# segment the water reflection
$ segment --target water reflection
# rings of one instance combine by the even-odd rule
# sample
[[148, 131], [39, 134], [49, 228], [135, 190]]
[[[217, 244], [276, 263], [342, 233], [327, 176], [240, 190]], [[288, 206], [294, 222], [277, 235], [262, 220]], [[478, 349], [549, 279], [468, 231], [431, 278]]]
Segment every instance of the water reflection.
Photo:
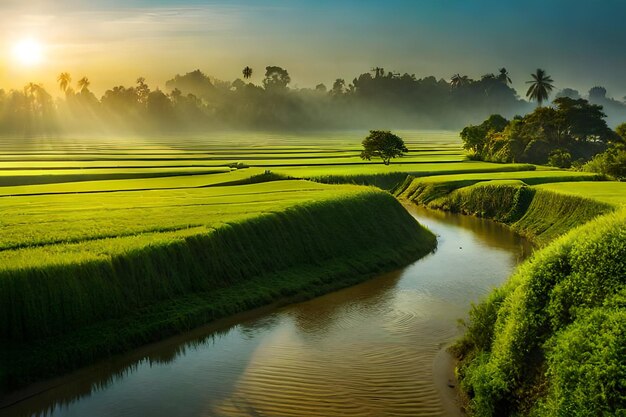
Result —
[[530, 253], [530, 244], [500, 225], [484, 220], [412, 208], [413, 214], [439, 236], [439, 246], [436, 252], [402, 270], [387, 274], [353, 287], [278, 310], [221, 322], [111, 360], [63, 379], [46, 391], [0, 411], [0, 415], [23, 416], [42, 414], [57, 416], [172, 416], [250, 416], [443, 415], [442, 403], [433, 383], [432, 363], [439, 347], [457, 335], [456, 319], [465, 315], [471, 301], [475, 301], [508, 276], [516, 263]]

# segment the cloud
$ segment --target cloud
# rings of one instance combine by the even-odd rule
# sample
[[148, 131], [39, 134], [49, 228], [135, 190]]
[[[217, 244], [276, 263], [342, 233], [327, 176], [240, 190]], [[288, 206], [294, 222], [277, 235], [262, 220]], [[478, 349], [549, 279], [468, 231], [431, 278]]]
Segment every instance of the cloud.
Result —
[[16, 12], [2, 14], [0, 21], [5, 36], [14, 36], [21, 33], [35, 33], [55, 41], [69, 41], [81, 43], [123, 41], [127, 41], [139, 38], [165, 38], [170, 39], [181, 37], [203, 36], [217, 33], [221, 34], [236, 30], [242, 23], [243, 14], [239, 8], [219, 6], [203, 7], [179, 7], [137, 8], [117, 10], [69, 11], [44, 14], [32, 14]]

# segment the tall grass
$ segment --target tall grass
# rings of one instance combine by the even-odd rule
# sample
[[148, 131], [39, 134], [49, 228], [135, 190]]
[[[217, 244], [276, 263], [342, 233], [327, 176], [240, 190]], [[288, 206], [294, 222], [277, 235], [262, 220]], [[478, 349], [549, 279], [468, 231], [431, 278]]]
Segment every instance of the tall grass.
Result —
[[523, 216], [512, 225], [515, 229], [541, 242], [546, 243], [576, 227], [586, 223], [603, 214], [614, 211], [616, 207], [610, 204], [601, 202], [593, 199], [553, 192], [539, 189], [534, 191], [534, 196]]
[[496, 290], [481, 303], [472, 308], [466, 335], [455, 345], [455, 351], [462, 359], [459, 371], [462, 386], [471, 398], [471, 409], [476, 416], [520, 415], [559, 416], [622, 415], [626, 409], [626, 366], [624, 362], [626, 309], [626, 209], [596, 219], [558, 239], [525, 262], [503, 287]]

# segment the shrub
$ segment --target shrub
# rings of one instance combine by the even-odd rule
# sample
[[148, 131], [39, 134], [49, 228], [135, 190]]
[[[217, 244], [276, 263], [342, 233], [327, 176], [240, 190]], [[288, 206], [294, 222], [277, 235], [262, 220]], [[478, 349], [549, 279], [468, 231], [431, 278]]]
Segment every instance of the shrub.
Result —
[[582, 166], [582, 171], [595, 172], [608, 175], [618, 180], [626, 180], [626, 147], [622, 145], [620, 146], [613, 146], [603, 153], [597, 155], [589, 162]]
[[551, 152], [548, 158], [548, 165], [561, 168], [570, 168], [572, 164], [572, 157], [570, 153], [566, 150], [562, 149], [556, 149]]
[[523, 415], [560, 416], [618, 415], [626, 410], [626, 366], [623, 361], [626, 344], [626, 219], [626, 210], [599, 218], [569, 233], [537, 253], [521, 266], [505, 285], [472, 309], [466, 336], [455, 346], [463, 359], [459, 369], [462, 387], [470, 394], [472, 411], [479, 416]]

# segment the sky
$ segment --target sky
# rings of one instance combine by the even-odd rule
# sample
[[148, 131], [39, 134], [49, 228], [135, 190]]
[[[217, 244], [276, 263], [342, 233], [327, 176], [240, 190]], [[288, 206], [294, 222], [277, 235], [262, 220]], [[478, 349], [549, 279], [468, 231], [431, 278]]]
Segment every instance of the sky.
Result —
[[[56, 77], [62, 70], [71, 73], [74, 80], [88, 76], [97, 95], [115, 85], [129, 85], [142, 75], [152, 87], [162, 87], [174, 75], [198, 69], [216, 78], [231, 81], [240, 76], [242, 68], [247, 65], [254, 69], [253, 82], [260, 83], [266, 66], [278, 65], [288, 69], [295, 87], [313, 87], [321, 81], [330, 87], [335, 78], [344, 78], [348, 81], [376, 66], [395, 72], [449, 79], [456, 72], [475, 78], [506, 66], [519, 94], [525, 94], [525, 82], [536, 68], [543, 68], [554, 78], [557, 89], [571, 87], [584, 93], [597, 84], [606, 87], [610, 96], [621, 99], [626, 95], [626, 30], [623, 25], [626, 14], [626, 1], [620, 0], [393, 0], [381, 1], [359, 0], [177, 0], [0, 0], [0, 89], [19, 88], [30, 81], [41, 82], [50, 92], [58, 92]], [[39, 45], [38, 58], [30, 60], [22, 45]]]

